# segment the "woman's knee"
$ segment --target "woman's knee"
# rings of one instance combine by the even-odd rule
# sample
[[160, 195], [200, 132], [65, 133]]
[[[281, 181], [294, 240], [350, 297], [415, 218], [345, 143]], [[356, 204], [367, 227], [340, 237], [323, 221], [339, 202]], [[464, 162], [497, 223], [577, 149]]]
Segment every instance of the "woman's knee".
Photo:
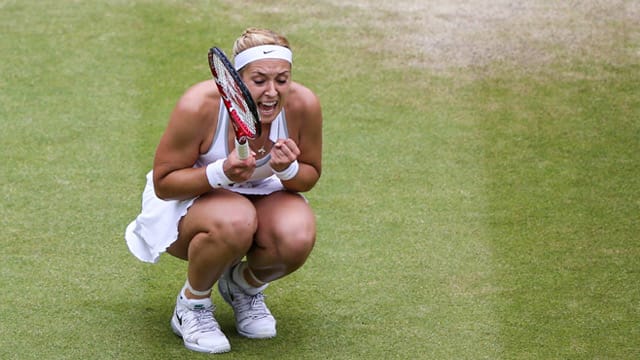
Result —
[[258, 226], [256, 217], [250, 213], [231, 212], [222, 218], [211, 219], [210, 223], [210, 227], [207, 232], [209, 241], [219, 242], [230, 248], [234, 249], [240, 253], [246, 253], [252, 244], [254, 236]]
[[306, 260], [314, 247], [316, 238], [315, 227], [311, 225], [299, 226], [291, 227], [277, 237], [276, 242], [277, 253], [281, 257], [282, 261], [286, 263], [291, 267], [296, 268], [302, 265]]
[[248, 208], [244, 211], [237, 211], [233, 209], [223, 214], [214, 212], [207, 213], [201, 209], [197, 212], [190, 213], [189, 218], [181, 224], [179, 241], [176, 243], [182, 243], [187, 248], [189, 252], [194, 251], [210, 249], [218, 249], [227, 253], [239, 254], [241, 255], [245, 253], [250, 249], [254, 235], [257, 229], [257, 220], [254, 209]]

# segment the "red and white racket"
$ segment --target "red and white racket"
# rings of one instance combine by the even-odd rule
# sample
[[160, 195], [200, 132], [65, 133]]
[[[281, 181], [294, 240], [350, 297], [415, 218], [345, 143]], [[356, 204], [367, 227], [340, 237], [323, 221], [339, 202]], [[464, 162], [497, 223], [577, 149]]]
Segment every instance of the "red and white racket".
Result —
[[254, 139], [260, 135], [261, 129], [259, 116], [255, 102], [254, 102], [248, 89], [241, 79], [239, 75], [221, 49], [215, 47], [210, 49], [208, 56], [210, 68], [224, 104], [229, 113], [235, 134], [236, 142], [236, 148], [239, 159], [246, 159], [249, 155], [249, 139]]

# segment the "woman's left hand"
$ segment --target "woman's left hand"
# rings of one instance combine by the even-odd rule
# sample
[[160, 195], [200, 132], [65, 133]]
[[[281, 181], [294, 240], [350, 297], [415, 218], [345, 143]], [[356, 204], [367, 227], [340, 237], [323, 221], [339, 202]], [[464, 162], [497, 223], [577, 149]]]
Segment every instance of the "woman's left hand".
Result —
[[288, 168], [291, 163], [296, 160], [299, 155], [300, 155], [300, 151], [296, 143], [292, 139], [288, 138], [286, 139], [278, 139], [272, 148], [270, 154], [271, 154], [270, 165], [273, 170], [278, 171], [282, 171]]

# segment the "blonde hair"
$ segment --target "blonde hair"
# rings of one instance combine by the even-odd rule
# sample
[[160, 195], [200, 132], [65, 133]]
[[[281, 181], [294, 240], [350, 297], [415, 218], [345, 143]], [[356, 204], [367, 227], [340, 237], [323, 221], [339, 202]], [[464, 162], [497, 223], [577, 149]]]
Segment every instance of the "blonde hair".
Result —
[[239, 38], [237, 38], [233, 46], [233, 55], [235, 56], [245, 50], [256, 46], [265, 45], [279, 45], [290, 49], [289, 42], [286, 37], [268, 29], [252, 28], [247, 28]]

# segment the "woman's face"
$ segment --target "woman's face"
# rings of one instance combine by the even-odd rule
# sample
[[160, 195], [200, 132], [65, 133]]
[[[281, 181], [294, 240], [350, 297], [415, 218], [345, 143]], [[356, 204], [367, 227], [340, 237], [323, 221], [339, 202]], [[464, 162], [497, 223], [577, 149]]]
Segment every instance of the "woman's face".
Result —
[[291, 64], [285, 60], [277, 59], [262, 59], [251, 62], [242, 69], [241, 74], [242, 79], [247, 86], [257, 106], [260, 117], [261, 123], [269, 123], [273, 121], [282, 109], [290, 90], [291, 82]]

